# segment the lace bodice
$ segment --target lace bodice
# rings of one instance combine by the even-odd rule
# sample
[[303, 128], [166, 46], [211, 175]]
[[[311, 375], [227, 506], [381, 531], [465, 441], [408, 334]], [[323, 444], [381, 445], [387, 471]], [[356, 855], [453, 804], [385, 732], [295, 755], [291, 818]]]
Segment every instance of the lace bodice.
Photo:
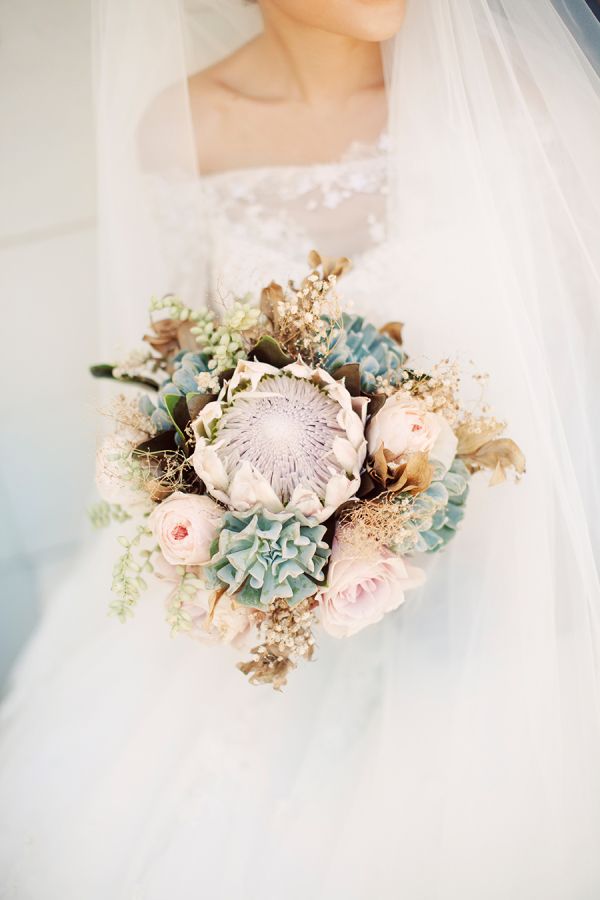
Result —
[[375, 145], [354, 144], [340, 161], [321, 164], [249, 168], [204, 176], [191, 192], [189, 183], [178, 186], [179, 197], [171, 184], [157, 186], [158, 214], [175, 262], [173, 269], [179, 271], [177, 289], [183, 296], [190, 296], [192, 279], [197, 283], [199, 265], [205, 268], [205, 288], [212, 303], [218, 306], [250, 293], [256, 295], [271, 279], [285, 283], [290, 279], [300, 279], [305, 273], [308, 252], [313, 248], [328, 256], [349, 256], [354, 266], [344, 279], [341, 291], [348, 305], [363, 310], [376, 290], [380, 298], [389, 295], [382, 282], [389, 270], [384, 261], [389, 252], [386, 241], [385, 215], [386, 201], [386, 137], [382, 136]]

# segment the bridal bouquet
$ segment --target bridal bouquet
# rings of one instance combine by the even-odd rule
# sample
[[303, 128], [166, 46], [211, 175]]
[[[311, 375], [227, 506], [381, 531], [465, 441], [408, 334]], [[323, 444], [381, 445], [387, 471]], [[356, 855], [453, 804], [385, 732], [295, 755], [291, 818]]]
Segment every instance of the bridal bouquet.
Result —
[[97, 484], [103, 500], [92, 513], [97, 525], [138, 517], [137, 530], [120, 540], [124, 550], [113, 570], [114, 612], [125, 621], [146, 587], [149, 575], [163, 585], [169, 626], [206, 642], [230, 643], [252, 657], [238, 666], [253, 682], [281, 688], [298, 661], [313, 658], [317, 626], [337, 638], [352, 636], [403, 604], [405, 592], [423, 583], [424, 573], [412, 561], [416, 555], [438, 551], [448, 543], [464, 515], [471, 474], [490, 468], [492, 484], [502, 481], [511, 468], [519, 477], [524, 471], [525, 461], [515, 442], [501, 436], [505, 427], [483, 407], [474, 412], [460, 403], [460, 371], [447, 360], [429, 372], [414, 372], [403, 349], [400, 323], [390, 323], [379, 329], [360, 316], [341, 313], [335, 287], [349, 260], [324, 260], [314, 251], [309, 258], [310, 272], [300, 285], [268, 285], [257, 304], [241, 300], [220, 316], [208, 310], [193, 311], [172, 295], [152, 302], [147, 348], [117, 366], [93, 366], [92, 374], [144, 387], [142, 396], [118, 396], [108, 411], [117, 428], [101, 445], [97, 459]]

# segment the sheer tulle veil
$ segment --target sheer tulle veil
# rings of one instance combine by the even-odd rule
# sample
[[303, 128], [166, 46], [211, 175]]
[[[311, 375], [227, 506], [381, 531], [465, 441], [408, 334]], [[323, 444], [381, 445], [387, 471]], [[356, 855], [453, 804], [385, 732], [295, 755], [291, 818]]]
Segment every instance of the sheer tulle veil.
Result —
[[[282, 838], [277, 848], [249, 831], [248, 854], [265, 887], [289, 882], [294, 842], [310, 847], [310, 867], [321, 896], [388, 897], [399, 884], [407, 897], [578, 898], [596, 897], [600, 881], [600, 753], [599, 684], [600, 410], [597, 397], [600, 371], [600, 30], [582, 0], [409, 0], [403, 29], [383, 50], [389, 97], [389, 178], [388, 239], [398, 245], [397, 318], [407, 322], [414, 351], [432, 358], [456, 356], [490, 373], [489, 398], [528, 456], [528, 476], [518, 485], [506, 484], [487, 500], [485, 483], [473, 491], [469, 522], [451, 550], [432, 567], [424, 595], [404, 607], [369, 663], [383, 668], [384, 692], [377, 695], [378, 723], [342, 753], [333, 734], [352, 664], [351, 642], [341, 651], [337, 675], [325, 686], [313, 736], [307, 734], [285, 802], [263, 811]], [[233, 1], [97, 0], [97, 100], [101, 258], [101, 322], [108, 347], [139, 335], [149, 295], [178, 289], [190, 303], [204, 296], [203, 267], [175, 250], [154, 220], [149, 183], [158, 171], [165, 190], [189, 190], [189, 211], [202, 235], [203, 215], [196, 149], [202, 127], [192, 130], [186, 76], [226, 54], [261, 28], [257, 7]], [[364, 884], [346, 862], [361, 857], [382, 860], [378, 872], [367, 866]], [[335, 778], [322, 776], [321, 759], [334, 751], [340, 755]], [[333, 841], [326, 825], [334, 817], [344, 823]], [[435, 245], [435, 257], [413, 250]]]

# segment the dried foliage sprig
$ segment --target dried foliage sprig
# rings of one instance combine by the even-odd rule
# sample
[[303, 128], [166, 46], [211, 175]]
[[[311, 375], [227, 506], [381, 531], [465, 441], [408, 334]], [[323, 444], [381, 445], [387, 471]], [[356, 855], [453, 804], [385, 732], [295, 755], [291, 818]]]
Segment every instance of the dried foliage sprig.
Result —
[[130, 514], [119, 504], [112, 504], [106, 501], [101, 501], [92, 505], [88, 511], [88, 517], [93, 527], [99, 529], [108, 527], [112, 522], [123, 523], [131, 518]]
[[192, 617], [186, 609], [186, 604], [192, 604], [198, 592], [203, 586], [203, 581], [197, 574], [182, 566], [176, 566], [176, 573], [179, 581], [169, 596], [167, 603], [167, 622], [170, 626], [173, 633], [189, 631], [192, 627]]

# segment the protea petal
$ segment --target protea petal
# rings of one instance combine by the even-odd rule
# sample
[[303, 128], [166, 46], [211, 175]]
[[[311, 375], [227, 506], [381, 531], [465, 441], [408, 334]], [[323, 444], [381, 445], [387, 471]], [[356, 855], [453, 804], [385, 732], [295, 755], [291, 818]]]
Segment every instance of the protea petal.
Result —
[[360, 470], [366, 451], [363, 419], [365, 403], [353, 409], [353, 399], [344, 386], [324, 370], [311, 368], [300, 360], [280, 370], [266, 364], [245, 360], [239, 362], [231, 379], [218, 400], [205, 407], [195, 425], [198, 441], [193, 460], [194, 466], [210, 492], [230, 508], [244, 512], [262, 508], [275, 513], [287, 508], [317, 522], [323, 521], [335, 511], [330, 498], [348, 499], [358, 488]]

